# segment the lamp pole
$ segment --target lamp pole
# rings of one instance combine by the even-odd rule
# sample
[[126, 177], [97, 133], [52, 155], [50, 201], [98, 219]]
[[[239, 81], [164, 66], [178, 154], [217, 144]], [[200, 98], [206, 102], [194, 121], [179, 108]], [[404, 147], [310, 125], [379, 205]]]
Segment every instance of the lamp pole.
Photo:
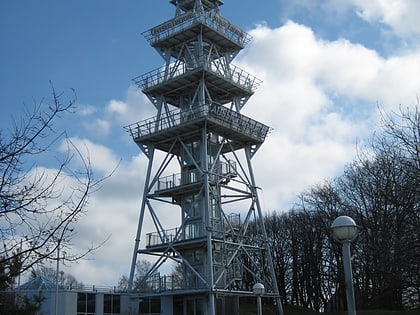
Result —
[[348, 315], [356, 315], [355, 301], [354, 292], [352, 271], [351, 260], [350, 248], [350, 244], [357, 236], [357, 226], [354, 220], [347, 216], [340, 216], [334, 220], [331, 226], [332, 230], [333, 237], [337, 240], [342, 243], [342, 251], [344, 268], [345, 280], [346, 292]]
[[348, 314], [351, 315], [356, 315], [355, 303], [354, 288], [353, 283], [352, 268], [351, 261], [350, 246], [350, 242], [343, 242], [342, 249], [344, 269], [346, 289], [346, 294], [348, 309]]
[[265, 288], [263, 284], [261, 283], [255, 283], [252, 289], [254, 294], [257, 295], [257, 309], [258, 315], [262, 315], [262, 311], [261, 294], [262, 296], [265, 292]]
[[56, 272], [56, 283], [55, 302], [55, 315], [58, 315], [58, 306], [59, 288], [59, 268], [60, 250], [61, 241], [62, 240], [58, 239], [57, 252]]

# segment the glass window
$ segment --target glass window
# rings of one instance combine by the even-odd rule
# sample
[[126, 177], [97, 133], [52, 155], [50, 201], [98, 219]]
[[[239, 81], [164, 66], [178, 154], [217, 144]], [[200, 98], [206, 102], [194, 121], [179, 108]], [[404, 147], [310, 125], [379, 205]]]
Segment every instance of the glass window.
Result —
[[151, 313], [156, 314], [160, 314], [161, 312], [161, 305], [160, 298], [151, 298], [150, 301], [150, 309]]
[[78, 293], [77, 304], [77, 314], [80, 315], [94, 315], [95, 311], [96, 298], [94, 293]]
[[196, 183], [198, 180], [197, 173], [196, 169], [190, 169], [187, 171], [186, 182], [188, 184]]
[[190, 315], [204, 315], [204, 300], [200, 299], [196, 299], [192, 300], [187, 300], [186, 302], [187, 314]]
[[161, 303], [160, 298], [145, 298], [140, 300], [139, 310], [139, 314], [160, 314], [161, 312]]
[[197, 300], [196, 301], [196, 311], [195, 315], [204, 315], [204, 301], [201, 299]]
[[201, 210], [201, 198], [200, 194], [196, 194], [194, 195], [186, 196], [184, 199], [184, 205], [185, 217], [188, 218], [199, 217], [202, 215]]
[[141, 299], [139, 305], [139, 314], [148, 314], [149, 312], [149, 300], [147, 299]]
[[195, 251], [194, 252], [194, 263], [197, 263], [202, 261], [203, 254], [201, 250], [197, 250]]
[[104, 315], [107, 315], [120, 314], [120, 295], [106, 294], [104, 296]]
[[215, 196], [214, 195], [210, 195], [210, 199], [211, 217], [214, 218], [221, 218], [221, 213], [219, 205], [217, 200]]
[[192, 204], [193, 210], [193, 216], [196, 217], [200, 217], [202, 215], [201, 210], [201, 198], [200, 194], [197, 194], [193, 196], [193, 206]]
[[219, 151], [219, 145], [211, 143], [209, 143], [208, 148], [208, 160], [209, 168], [211, 168], [215, 162], [218, 162], [217, 155]]
[[189, 314], [194, 315], [195, 314], [194, 309], [194, 300], [187, 300], [187, 314]]
[[222, 256], [221, 251], [219, 251], [215, 250], [213, 253], [214, 262], [217, 263], [222, 263]]
[[184, 165], [189, 165], [193, 164], [193, 159], [192, 161], [191, 157], [199, 164], [200, 164], [201, 144], [198, 140], [194, 142], [186, 144], [186, 148], [183, 151], [183, 159]]
[[201, 236], [201, 231], [200, 226], [201, 228], [201, 222], [190, 222], [192, 223], [187, 223], [185, 227], [185, 238], [188, 239], [196, 238], [200, 236]]

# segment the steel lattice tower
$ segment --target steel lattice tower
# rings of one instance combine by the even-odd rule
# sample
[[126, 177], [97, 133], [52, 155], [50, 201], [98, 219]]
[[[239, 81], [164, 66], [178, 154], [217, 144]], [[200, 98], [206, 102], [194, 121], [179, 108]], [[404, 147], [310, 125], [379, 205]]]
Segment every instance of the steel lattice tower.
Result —
[[[238, 305], [241, 296], [251, 296], [252, 283], [261, 282], [267, 287], [265, 296], [275, 298], [281, 315], [282, 309], [267, 236], [264, 226], [251, 160], [264, 141], [271, 128], [242, 114], [241, 110], [262, 81], [232, 64], [232, 60], [250, 40], [249, 35], [222, 17], [218, 8], [223, 4], [221, 0], [170, 0], [176, 9], [174, 18], [145, 32], [144, 36], [164, 60], [164, 66], [134, 79], [134, 81], [153, 104], [157, 112], [156, 116], [125, 127], [129, 132], [148, 160], [144, 189], [128, 287], [130, 292], [134, 292], [133, 281], [137, 261], [142, 255], [155, 257], [155, 262], [140, 284], [142, 298], [157, 297], [161, 299], [161, 313], [175, 315], [210, 315], [239, 314]], [[177, 269], [176, 274], [161, 275], [160, 271], [169, 263]], [[251, 227], [259, 232], [260, 237], [248, 237]], [[167, 222], [176, 213], [180, 222]], [[144, 229], [146, 238], [140, 241]]]

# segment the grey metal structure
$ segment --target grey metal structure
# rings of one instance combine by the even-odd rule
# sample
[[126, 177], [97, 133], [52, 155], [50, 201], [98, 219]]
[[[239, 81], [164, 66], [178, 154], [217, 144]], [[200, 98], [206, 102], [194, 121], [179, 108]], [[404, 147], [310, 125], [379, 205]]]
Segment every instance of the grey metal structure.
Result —
[[[160, 313], [178, 315], [210, 315], [239, 314], [238, 304], [242, 296], [252, 296], [252, 285], [257, 282], [265, 283], [266, 291], [265, 297], [271, 297], [277, 301], [278, 313], [283, 314], [266, 232], [264, 227], [256, 182], [250, 161], [264, 141], [269, 131], [269, 127], [242, 114], [241, 110], [262, 81], [232, 64], [232, 60], [249, 41], [250, 36], [220, 15], [221, 0], [170, 0], [175, 7], [175, 17], [145, 32], [144, 36], [164, 60], [164, 66], [133, 79], [157, 110], [156, 116], [125, 127], [148, 160], [142, 203], [129, 280], [129, 292], [139, 289], [133, 287], [136, 263], [141, 257], [150, 256], [155, 258], [155, 262], [140, 284], [142, 298], [157, 297], [164, 299]], [[167, 264], [176, 269], [176, 273], [162, 275], [160, 270], [168, 270]], [[259, 237], [248, 237], [251, 226], [260, 232]], [[145, 240], [139, 241], [145, 231]]]

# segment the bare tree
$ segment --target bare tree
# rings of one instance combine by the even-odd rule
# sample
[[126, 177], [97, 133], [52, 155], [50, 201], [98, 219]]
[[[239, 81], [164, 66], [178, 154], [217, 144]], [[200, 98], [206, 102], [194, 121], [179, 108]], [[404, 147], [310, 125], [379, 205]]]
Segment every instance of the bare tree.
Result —
[[399, 149], [407, 158], [413, 162], [419, 173], [420, 169], [420, 145], [419, 147], [420, 139], [420, 100], [418, 99], [415, 106], [405, 108], [400, 105], [399, 112], [393, 112], [389, 114], [381, 110], [382, 122], [382, 126], [384, 130], [384, 137], [388, 142], [392, 146]]
[[343, 174], [335, 179], [316, 185], [299, 195], [299, 199], [292, 210], [281, 214], [273, 213], [265, 218], [266, 228], [273, 246], [273, 258], [281, 294], [286, 304], [296, 305], [316, 310], [324, 309], [328, 311], [345, 309], [346, 305], [343, 265], [340, 244], [331, 239], [330, 225], [338, 215], [351, 215], [360, 226], [359, 236], [352, 244], [352, 255], [356, 300], [358, 307], [367, 309], [371, 308], [392, 309], [417, 308], [420, 304], [420, 121], [419, 104], [410, 110], [401, 108], [399, 113], [382, 114], [383, 120], [382, 130], [374, 135], [366, 147], [358, 147], [357, 158], [346, 166]]
[[383, 128], [385, 132], [383, 137], [376, 148], [380, 152], [389, 151], [390, 146], [397, 152], [400, 158], [399, 168], [397, 171], [400, 177], [405, 179], [406, 184], [400, 190], [399, 194], [405, 197], [402, 203], [403, 209], [399, 214], [396, 226], [401, 226], [400, 230], [395, 232], [399, 235], [398, 251], [401, 262], [401, 284], [403, 288], [402, 295], [404, 306], [411, 308], [416, 308], [420, 307], [420, 223], [420, 101], [417, 97], [417, 103], [410, 107], [406, 107], [400, 106], [399, 111], [389, 114], [381, 112], [382, 116]]
[[[136, 272], [133, 287], [133, 292], [148, 292], [152, 290], [153, 284], [145, 282], [146, 278], [144, 277], [148, 274], [152, 267], [152, 263], [146, 260], [142, 259], [137, 261], [136, 266]], [[119, 279], [118, 286], [118, 291], [123, 292], [127, 291], [128, 285], [128, 278], [125, 274]]]
[[[71, 240], [75, 233], [75, 223], [85, 214], [88, 197], [97, 189], [104, 178], [95, 179], [91, 167], [89, 157], [84, 157], [67, 137], [65, 131], [56, 131], [54, 123], [75, 108], [76, 97], [73, 90], [73, 96], [66, 104], [62, 103], [63, 94], [57, 94], [52, 85], [52, 101], [46, 105], [43, 101], [35, 104], [32, 110], [27, 110], [21, 120], [13, 122], [12, 130], [0, 130], [0, 267], [0, 282], [11, 284], [17, 275], [28, 270], [38, 263], [48, 260], [56, 260], [58, 249], [66, 249], [66, 256], [59, 258], [68, 261], [77, 261], [93, 250], [93, 246], [77, 253], [70, 252]], [[62, 159], [51, 156], [52, 147], [60, 141], [67, 143], [67, 152]], [[37, 158], [44, 156], [48, 154], [49, 162], [55, 161], [53, 168], [45, 168], [36, 164]]]
[[420, 223], [419, 209], [420, 185], [420, 162], [419, 158], [420, 142], [420, 117], [417, 105], [413, 110], [400, 108], [400, 113], [382, 114], [383, 120], [383, 132], [374, 135], [368, 148], [360, 148], [357, 159], [347, 167], [345, 173], [340, 179], [341, 193], [347, 213], [351, 213], [358, 223], [363, 227], [354, 248], [358, 252], [355, 259], [356, 285], [360, 291], [359, 303], [364, 307], [373, 307], [389, 309], [401, 309], [408, 306], [405, 300], [409, 292], [417, 292], [415, 299], [419, 299], [419, 263], [420, 241], [418, 228]]

